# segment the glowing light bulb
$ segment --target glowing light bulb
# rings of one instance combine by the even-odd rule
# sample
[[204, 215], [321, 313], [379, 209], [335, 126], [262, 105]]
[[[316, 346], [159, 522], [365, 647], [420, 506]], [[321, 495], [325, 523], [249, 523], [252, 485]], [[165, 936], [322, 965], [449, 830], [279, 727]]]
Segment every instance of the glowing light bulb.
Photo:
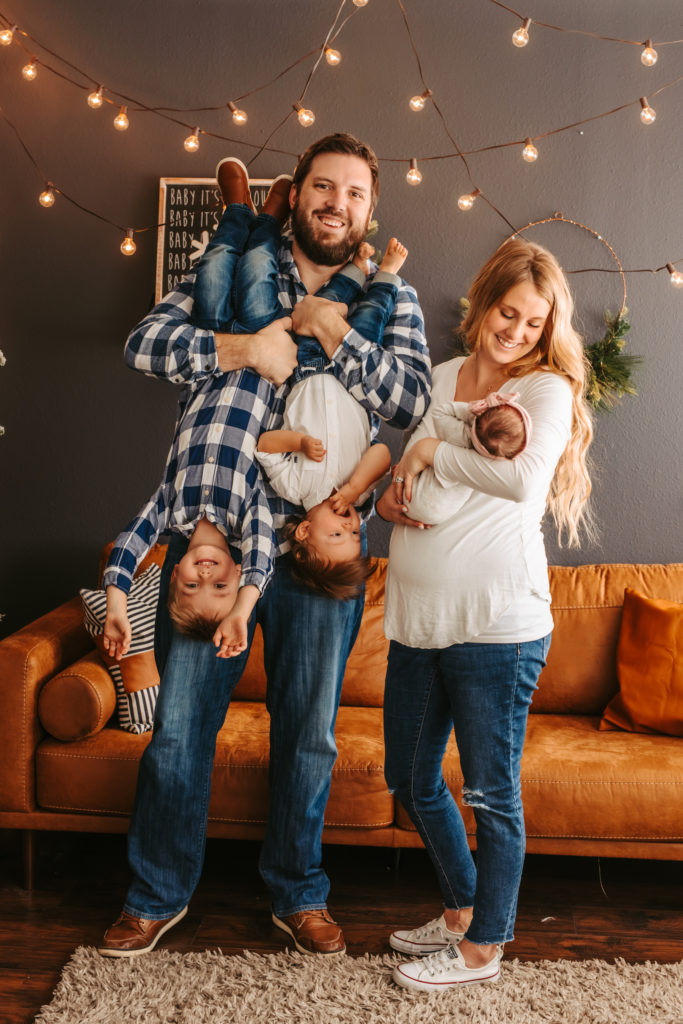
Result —
[[88, 105], [93, 109], [99, 109], [103, 103], [102, 88], [101, 85], [98, 89], [90, 93], [87, 98]]
[[531, 18], [525, 18], [522, 26], [515, 31], [512, 36], [512, 41], [515, 46], [521, 48], [526, 46], [529, 41], [529, 36], [528, 29], [531, 22]]
[[186, 151], [192, 153], [197, 152], [200, 146], [199, 133], [199, 129], [198, 127], [194, 129], [193, 133], [186, 138], [183, 144]]
[[458, 206], [460, 210], [465, 211], [471, 210], [477, 197], [480, 193], [480, 189], [475, 189], [472, 193], [461, 195], [458, 200]]
[[28, 81], [33, 81], [37, 76], [37, 66], [33, 57], [30, 62], [22, 68], [21, 72], [24, 79]]
[[45, 208], [53, 207], [55, 200], [55, 196], [52, 185], [48, 185], [46, 189], [39, 194], [39, 204]]
[[327, 63], [331, 66], [337, 66], [341, 62], [342, 56], [338, 50], [328, 47], [325, 50], [325, 56]]
[[357, 7], [360, 8], [366, 6], [368, 2], [368, 0], [353, 0], [353, 4]]
[[539, 155], [537, 149], [530, 138], [525, 139], [525, 145], [522, 153], [523, 159], [527, 162], [531, 163], [536, 161]]
[[413, 157], [410, 162], [410, 168], [406, 176], [406, 180], [410, 185], [415, 186], [419, 185], [422, 180], [422, 175], [417, 166], [417, 160]]
[[17, 26], [16, 25], [10, 28], [6, 28], [0, 31], [0, 45], [8, 46], [12, 43], [15, 30], [16, 30]]
[[641, 107], [640, 118], [641, 122], [645, 125], [652, 125], [656, 119], [656, 113], [654, 109], [650, 107], [646, 97], [641, 97], [640, 100]]
[[305, 127], [309, 127], [315, 122], [315, 114], [310, 109], [304, 108], [298, 103], [293, 105], [297, 113], [298, 120], [301, 125]]
[[425, 105], [425, 98], [421, 95], [417, 95], [410, 98], [409, 105], [412, 111], [418, 112], [423, 110]]
[[129, 120], [127, 116], [127, 107], [122, 106], [118, 114], [114, 119], [113, 123], [116, 130], [121, 131], [127, 130], [129, 126]]
[[247, 123], [248, 118], [246, 112], [240, 109], [231, 101], [227, 103], [232, 115], [233, 123], [238, 126], [241, 126]]
[[672, 263], [667, 263], [666, 267], [670, 274], [670, 281], [673, 286], [677, 288], [683, 288], [683, 273], [679, 272]]
[[641, 53], [640, 59], [642, 64], [646, 67], [653, 67], [656, 63], [658, 59], [657, 51], [653, 48], [651, 39], [648, 39], [645, 44], [645, 47]]
[[125, 255], [133, 255], [136, 250], [136, 245], [133, 238], [133, 229], [128, 229], [126, 236], [120, 247], [120, 251]]

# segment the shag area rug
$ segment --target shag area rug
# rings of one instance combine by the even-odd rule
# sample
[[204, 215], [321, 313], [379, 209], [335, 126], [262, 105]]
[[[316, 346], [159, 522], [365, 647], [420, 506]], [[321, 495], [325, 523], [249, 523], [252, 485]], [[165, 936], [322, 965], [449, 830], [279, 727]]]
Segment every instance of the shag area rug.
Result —
[[276, 1024], [281, 1021], [302, 1024], [496, 1024], [681, 1024], [683, 1020], [683, 964], [609, 964], [600, 960], [543, 962], [502, 961], [500, 981], [427, 995], [398, 988], [391, 981], [391, 969], [402, 958], [392, 955], [345, 956], [324, 960], [291, 952], [262, 955], [253, 953], [225, 956], [218, 950], [185, 954], [161, 950], [132, 960], [102, 959], [93, 948], [80, 947], [68, 962], [51, 1001], [37, 1016], [34, 1024]]

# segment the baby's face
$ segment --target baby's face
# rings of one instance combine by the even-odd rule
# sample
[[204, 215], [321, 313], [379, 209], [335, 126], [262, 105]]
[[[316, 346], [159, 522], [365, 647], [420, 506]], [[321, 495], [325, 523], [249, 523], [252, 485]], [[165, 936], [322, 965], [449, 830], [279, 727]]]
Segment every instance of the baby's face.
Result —
[[176, 583], [176, 601], [185, 610], [189, 610], [207, 618], [223, 617], [230, 612], [236, 600], [240, 579], [240, 567], [234, 563], [227, 552], [223, 548], [208, 544], [203, 544], [191, 548], [174, 568], [172, 576]]
[[307, 535], [304, 541], [307, 547], [312, 547], [319, 557], [333, 564], [351, 561], [361, 556], [360, 518], [355, 508], [351, 507], [343, 514], [339, 515], [332, 509], [329, 498], [309, 511], [305, 521], [309, 524]]

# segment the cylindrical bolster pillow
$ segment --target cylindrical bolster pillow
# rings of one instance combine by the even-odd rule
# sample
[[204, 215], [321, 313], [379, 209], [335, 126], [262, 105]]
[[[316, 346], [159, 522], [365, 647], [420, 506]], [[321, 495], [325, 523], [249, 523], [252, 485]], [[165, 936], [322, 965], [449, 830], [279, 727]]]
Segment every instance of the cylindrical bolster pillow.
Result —
[[73, 741], [86, 738], [99, 732], [112, 716], [116, 703], [116, 695], [113, 681], [97, 652], [93, 651], [48, 681], [41, 690], [38, 707], [39, 718], [45, 730], [56, 739], [64, 741]]

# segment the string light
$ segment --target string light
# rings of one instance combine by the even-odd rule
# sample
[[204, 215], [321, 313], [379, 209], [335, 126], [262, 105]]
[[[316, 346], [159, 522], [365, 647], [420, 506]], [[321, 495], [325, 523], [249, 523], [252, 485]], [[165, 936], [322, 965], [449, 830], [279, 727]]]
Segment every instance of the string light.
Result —
[[652, 67], [657, 63], [658, 57], [657, 51], [653, 48], [651, 39], [648, 39], [644, 45], [645, 47], [641, 53], [640, 61], [646, 67]]
[[46, 189], [39, 194], [39, 204], [45, 208], [53, 207], [55, 200], [55, 196], [52, 185], [49, 182]]
[[477, 187], [472, 193], [461, 195], [458, 200], [458, 206], [460, 210], [465, 211], [471, 210], [478, 195], [480, 195], [480, 191]]
[[119, 131], [124, 131], [128, 129], [129, 125], [129, 120], [127, 116], [127, 106], [121, 106], [118, 114], [113, 121], [114, 127]]
[[133, 229], [128, 229], [124, 241], [121, 243], [120, 250], [124, 255], [133, 255], [136, 251], [136, 245], [133, 238]]
[[654, 109], [649, 106], [648, 101], [646, 97], [641, 97], [640, 100], [641, 107], [640, 118], [641, 122], [645, 125], [652, 125], [656, 119], [656, 113]]
[[231, 112], [233, 123], [238, 126], [242, 126], [247, 123], [248, 117], [245, 111], [239, 108], [230, 100], [227, 105]]
[[353, 0], [353, 4], [357, 7], [360, 8], [366, 6], [368, 2], [368, 0]]
[[192, 153], [197, 152], [200, 146], [199, 133], [200, 129], [196, 127], [193, 132], [185, 139], [183, 144], [186, 151]]
[[677, 270], [671, 263], [667, 263], [666, 268], [670, 274], [670, 280], [672, 285], [677, 288], [683, 288], [683, 274]]
[[17, 26], [15, 25], [10, 28], [6, 28], [0, 31], [0, 45], [8, 46], [11, 45]]
[[522, 156], [525, 161], [529, 163], [534, 163], [537, 159], [539, 154], [537, 149], [530, 138], [526, 138]]
[[24, 79], [28, 81], [33, 81], [37, 76], [37, 69], [36, 60], [33, 56], [29, 63], [23, 67], [21, 73]]
[[88, 106], [93, 109], [98, 109], [103, 105], [102, 86], [99, 86], [98, 89], [90, 93], [87, 98]]
[[432, 95], [432, 89], [427, 89], [422, 94], [414, 96], [410, 99], [409, 104], [411, 110], [418, 112], [423, 110], [425, 105], [426, 99]]
[[330, 47], [326, 47], [324, 52], [326, 61], [331, 66], [337, 66], [341, 61], [342, 57], [341, 53], [337, 50]]
[[410, 163], [410, 168], [406, 176], [406, 181], [411, 185], [415, 186], [420, 184], [422, 180], [422, 175], [417, 166], [417, 161], [415, 158], [411, 158]]
[[296, 102], [293, 106], [297, 113], [298, 120], [301, 125], [305, 127], [309, 127], [315, 122], [315, 115], [312, 110], [302, 107], [300, 103]]
[[532, 18], [525, 18], [521, 27], [514, 32], [512, 36], [512, 41], [515, 46], [521, 48], [526, 46], [529, 41], [529, 36], [528, 29], [531, 23]]

